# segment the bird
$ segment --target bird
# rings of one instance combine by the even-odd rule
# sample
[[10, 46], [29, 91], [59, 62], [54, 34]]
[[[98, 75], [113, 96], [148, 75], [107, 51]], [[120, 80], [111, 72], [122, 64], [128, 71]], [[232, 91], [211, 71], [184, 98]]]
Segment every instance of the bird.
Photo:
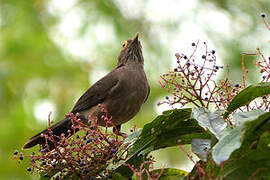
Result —
[[[116, 67], [109, 73], [95, 83], [78, 99], [70, 113], [79, 114], [80, 118], [86, 120], [90, 117], [96, 117], [98, 125], [105, 126], [106, 124], [102, 116], [105, 112], [101, 110], [100, 105], [106, 107], [107, 115], [111, 118], [111, 122], [116, 126], [116, 129], [120, 132], [122, 124], [132, 119], [139, 111], [148, 98], [150, 90], [150, 87], [144, 69], [144, 60], [141, 43], [139, 40], [139, 33], [137, 33], [133, 39], [126, 40], [122, 45], [120, 53]], [[66, 116], [64, 119], [54, 124], [50, 128], [54, 135], [59, 136], [63, 134], [67, 135], [68, 131], [72, 129], [72, 120]], [[46, 129], [31, 138], [24, 144], [23, 149], [27, 149], [39, 144], [45, 146], [45, 139], [44, 134], [48, 134], [50, 130]], [[55, 148], [53, 143], [48, 143], [51, 149]]]

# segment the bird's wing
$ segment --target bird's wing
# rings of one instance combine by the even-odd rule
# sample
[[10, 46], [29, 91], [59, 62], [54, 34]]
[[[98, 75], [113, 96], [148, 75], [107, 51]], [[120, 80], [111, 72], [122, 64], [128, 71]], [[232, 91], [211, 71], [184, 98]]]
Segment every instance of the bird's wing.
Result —
[[74, 106], [71, 112], [75, 114], [76, 113], [81, 111], [86, 110], [103, 102], [109, 93], [112, 88], [117, 85], [118, 81], [117, 75], [116, 77], [114, 74], [115, 70], [108, 74], [98, 81], [87, 90], [79, 99]]

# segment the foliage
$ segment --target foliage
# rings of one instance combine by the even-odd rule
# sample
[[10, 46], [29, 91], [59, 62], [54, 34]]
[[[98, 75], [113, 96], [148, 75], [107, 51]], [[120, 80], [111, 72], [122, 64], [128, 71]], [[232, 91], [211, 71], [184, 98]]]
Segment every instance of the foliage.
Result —
[[[166, 179], [233, 179], [237, 177], [245, 179], [253, 179], [270, 178], [269, 154], [270, 132], [270, 114], [269, 110], [270, 102], [268, 97], [270, 86], [270, 65], [263, 55], [259, 48], [256, 53], [262, 58], [256, 62], [262, 76], [262, 81], [246, 87], [246, 76], [248, 72], [244, 66], [244, 57], [242, 61], [242, 66], [243, 83], [233, 85], [228, 78], [219, 81], [214, 78], [219, 69], [224, 67], [216, 65], [215, 50], [208, 51], [204, 42], [205, 52], [201, 57], [204, 61], [200, 64], [196, 64], [196, 54], [199, 43], [192, 43], [194, 50], [191, 56], [176, 53], [177, 66], [174, 70], [161, 76], [161, 86], [174, 96], [171, 98], [167, 96], [163, 102], [159, 102], [158, 105], [167, 104], [171, 106], [173, 110], [166, 111], [151, 122], [145, 125], [143, 129], [134, 132], [126, 138], [119, 138], [118, 133], [108, 133], [108, 127], [113, 125], [109, 117], [103, 117], [107, 124], [106, 128], [102, 129], [96, 125], [95, 120], [89, 120], [91, 123], [90, 127], [79, 120], [75, 115], [71, 114], [74, 131], [67, 136], [56, 137], [62, 141], [56, 142], [52, 131], [44, 135], [47, 143], [52, 142], [55, 146], [54, 150], [48, 149], [49, 145], [41, 146], [38, 154], [27, 155], [14, 151], [14, 157], [21, 161], [26, 157], [30, 157], [32, 168], [26, 169], [32, 172], [36, 169], [41, 174], [41, 178], [64, 179], [72, 178], [77, 179]], [[181, 170], [168, 168], [154, 169], [154, 158], [148, 154], [153, 151], [172, 146], [179, 146], [195, 164], [193, 170], [189, 173]], [[182, 145], [191, 144], [192, 150], [200, 159], [197, 163]], [[83, 136], [75, 134], [77, 129], [82, 130]], [[196, 108], [182, 108], [192, 103]], [[180, 105], [180, 109], [176, 109], [174, 105]], [[264, 19], [265, 24], [270, 27]]]

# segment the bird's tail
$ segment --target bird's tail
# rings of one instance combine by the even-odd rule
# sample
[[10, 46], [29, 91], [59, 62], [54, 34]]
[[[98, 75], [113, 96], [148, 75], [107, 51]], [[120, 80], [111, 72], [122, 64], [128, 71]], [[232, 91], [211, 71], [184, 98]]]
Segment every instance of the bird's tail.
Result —
[[[60, 139], [56, 137], [58, 136], [58, 137], [63, 133], [64, 133], [66, 137], [68, 134], [68, 130], [72, 130], [72, 121], [69, 117], [66, 118], [58, 122], [52, 126], [50, 127], [54, 137], [54, 139], [57, 143]], [[46, 143], [44, 134], [45, 135], [48, 135], [50, 130], [46, 129], [29, 139], [27, 143], [23, 146], [23, 149], [27, 149], [32, 147], [38, 144], [43, 145], [47, 144]], [[48, 137], [47, 142], [48, 145], [50, 150], [51, 150], [55, 148], [54, 146], [55, 146], [51, 141], [50, 142]], [[72, 132], [74, 131], [70, 131]], [[42, 135], [43, 133], [43, 137]]]

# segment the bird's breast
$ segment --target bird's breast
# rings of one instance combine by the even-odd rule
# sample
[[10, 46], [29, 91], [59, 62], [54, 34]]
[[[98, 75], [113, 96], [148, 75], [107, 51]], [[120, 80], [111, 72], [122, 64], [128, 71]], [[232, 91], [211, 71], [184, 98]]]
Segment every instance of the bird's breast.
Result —
[[128, 121], [136, 115], [139, 111], [147, 96], [149, 87], [145, 74], [143, 70], [131, 70], [127, 72], [126, 71], [127, 76], [123, 77], [122, 78], [119, 87], [118, 94], [115, 99], [114, 99], [110, 102], [107, 103], [108, 108], [109, 112], [113, 119], [113, 124], [114, 122], [116, 126], [117, 125], [124, 123]]

